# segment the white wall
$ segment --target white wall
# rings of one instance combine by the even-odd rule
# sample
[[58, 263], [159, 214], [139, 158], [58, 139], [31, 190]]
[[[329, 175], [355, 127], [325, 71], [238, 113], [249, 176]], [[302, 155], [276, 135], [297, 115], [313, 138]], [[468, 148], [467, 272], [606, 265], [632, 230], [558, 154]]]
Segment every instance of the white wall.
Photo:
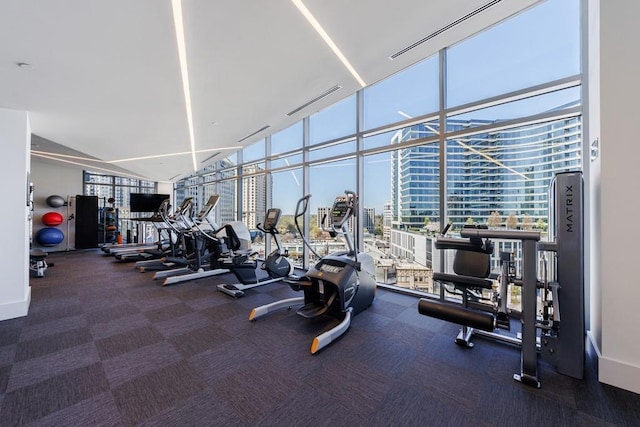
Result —
[[600, 0], [600, 49], [599, 53], [600, 123], [600, 185], [596, 182], [592, 184], [594, 195], [601, 197], [594, 200], [599, 211], [599, 253], [593, 261], [600, 264], [596, 279], [601, 308], [600, 325], [593, 325], [597, 343], [598, 328], [601, 335], [599, 366], [599, 378], [602, 382], [640, 393], [640, 341], [637, 326], [640, 322], [640, 291], [638, 245], [640, 241], [640, 227], [636, 224], [635, 217], [640, 210], [637, 169], [640, 162], [640, 143], [638, 135], [638, 125], [640, 118], [640, 59], [637, 42], [640, 38], [640, 26], [636, 20], [640, 10], [640, 3], [634, 0], [620, 0], [615, 2]]
[[171, 205], [176, 207], [176, 203], [173, 199], [173, 183], [169, 182], [158, 182], [157, 187], [157, 193], [160, 194], [168, 194], [170, 195]]
[[28, 219], [30, 212], [27, 202], [28, 175], [29, 171], [30, 127], [27, 113], [23, 111], [0, 109], [0, 143], [3, 153], [3, 163], [0, 169], [0, 182], [4, 183], [2, 192], [3, 206], [3, 243], [0, 247], [0, 269], [2, 276], [0, 283], [0, 320], [9, 319], [24, 316], [28, 313], [31, 295], [29, 284], [29, 224]]
[[[34, 184], [33, 247], [49, 252], [56, 251], [64, 251], [68, 249], [74, 249], [75, 239], [75, 220], [69, 220], [69, 214], [74, 214], [74, 201], [72, 197], [83, 194], [83, 179], [82, 170], [74, 167], [68, 167], [61, 163], [55, 164], [48, 161], [43, 161], [34, 156], [31, 160], [31, 179]], [[40, 229], [45, 227], [41, 220], [42, 216], [48, 212], [59, 212], [65, 220], [58, 228], [64, 233], [65, 238], [59, 245], [51, 247], [40, 247], [35, 239], [35, 233]], [[70, 205], [57, 208], [52, 208], [46, 204], [46, 198], [52, 195], [58, 195], [66, 199], [70, 198]]]

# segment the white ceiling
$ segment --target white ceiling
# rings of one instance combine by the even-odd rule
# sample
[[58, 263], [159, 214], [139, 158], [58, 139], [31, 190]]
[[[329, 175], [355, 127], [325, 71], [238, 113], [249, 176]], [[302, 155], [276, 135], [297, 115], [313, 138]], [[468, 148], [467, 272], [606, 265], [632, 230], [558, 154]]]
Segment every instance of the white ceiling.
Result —
[[[32, 133], [40, 137], [32, 150], [55, 151], [57, 144], [103, 161], [176, 153], [187, 154], [108, 164], [65, 158], [76, 163], [112, 169], [115, 165], [152, 180], [165, 181], [194, 172], [171, 0], [1, 0], [0, 13], [0, 107], [29, 111]], [[238, 146], [241, 139], [267, 125], [271, 127], [242, 142], [248, 145], [356, 92], [361, 87], [341, 63], [290, 0], [183, 0], [182, 6], [196, 149], [198, 169], [215, 160], [206, 160], [220, 148]], [[538, 0], [503, 0], [391, 61], [389, 56], [491, 2], [486, 0], [302, 0], [367, 84], [372, 84], [519, 11]], [[286, 114], [338, 84], [343, 88], [290, 117]], [[31, 64], [33, 69], [18, 68], [20, 62]], [[232, 152], [223, 149], [217, 160]]]

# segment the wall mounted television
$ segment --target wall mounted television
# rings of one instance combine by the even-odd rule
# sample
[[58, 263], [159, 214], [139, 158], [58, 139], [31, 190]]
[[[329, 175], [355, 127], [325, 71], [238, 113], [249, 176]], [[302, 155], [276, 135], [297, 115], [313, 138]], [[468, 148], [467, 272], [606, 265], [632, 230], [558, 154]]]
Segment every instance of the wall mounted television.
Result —
[[163, 200], [171, 198], [168, 194], [137, 193], [130, 193], [130, 212], [157, 212]]

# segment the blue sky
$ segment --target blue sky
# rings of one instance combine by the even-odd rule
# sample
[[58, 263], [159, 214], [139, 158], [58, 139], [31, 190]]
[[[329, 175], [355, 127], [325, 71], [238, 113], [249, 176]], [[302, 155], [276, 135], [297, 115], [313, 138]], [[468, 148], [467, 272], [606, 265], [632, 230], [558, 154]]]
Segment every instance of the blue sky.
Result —
[[[579, 0], [549, 0], [537, 6], [455, 45], [448, 50], [447, 65], [447, 94], [449, 106], [459, 105], [580, 73], [580, 4]], [[372, 128], [435, 111], [438, 105], [438, 60], [433, 56], [378, 84], [365, 88], [365, 128]], [[330, 206], [335, 198], [346, 189], [355, 190], [355, 158], [313, 166], [311, 170], [311, 212], [321, 206]], [[310, 117], [310, 132], [312, 144], [355, 133], [355, 95], [350, 97]], [[466, 114], [456, 118], [500, 119], [520, 117], [544, 111], [580, 98], [579, 89], [573, 89]], [[377, 214], [381, 213], [384, 203], [390, 199], [390, 153], [367, 157], [365, 161], [365, 183], [364, 206], [375, 208]], [[300, 169], [274, 174], [273, 204], [287, 213], [293, 213], [297, 199], [302, 196], [302, 174]], [[272, 136], [273, 153], [284, 152], [301, 146], [302, 126], [297, 124]], [[388, 144], [393, 132], [364, 142], [366, 147]], [[339, 155], [341, 147], [332, 147], [331, 152]]]

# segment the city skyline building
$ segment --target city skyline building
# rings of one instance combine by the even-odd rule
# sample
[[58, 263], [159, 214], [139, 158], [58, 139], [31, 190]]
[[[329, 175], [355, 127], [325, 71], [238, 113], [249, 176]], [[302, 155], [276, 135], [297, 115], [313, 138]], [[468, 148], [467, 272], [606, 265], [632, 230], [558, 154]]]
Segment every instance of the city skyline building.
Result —
[[[475, 134], [446, 141], [447, 177], [446, 209], [448, 222], [459, 228], [466, 223], [486, 223], [494, 211], [503, 221], [511, 215], [517, 223], [526, 228], [547, 221], [548, 200], [547, 193], [550, 180], [557, 172], [581, 169], [581, 121], [578, 116], [554, 121], [523, 126], [516, 128]], [[439, 213], [440, 198], [439, 145], [437, 141], [393, 151], [391, 157], [391, 202], [393, 227], [400, 229], [422, 229], [429, 223], [440, 222]], [[392, 138], [391, 144], [400, 144], [416, 139], [427, 138], [436, 134], [437, 129], [429, 124], [419, 124], [398, 131]], [[449, 119], [447, 123], [448, 133], [499, 122], [484, 120], [457, 120]]]
[[264, 170], [254, 163], [243, 167], [243, 173], [249, 175], [242, 178], [242, 222], [251, 230], [256, 229], [256, 225], [264, 221], [266, 210], [266, 185], [264, 175], [258, 173]]

